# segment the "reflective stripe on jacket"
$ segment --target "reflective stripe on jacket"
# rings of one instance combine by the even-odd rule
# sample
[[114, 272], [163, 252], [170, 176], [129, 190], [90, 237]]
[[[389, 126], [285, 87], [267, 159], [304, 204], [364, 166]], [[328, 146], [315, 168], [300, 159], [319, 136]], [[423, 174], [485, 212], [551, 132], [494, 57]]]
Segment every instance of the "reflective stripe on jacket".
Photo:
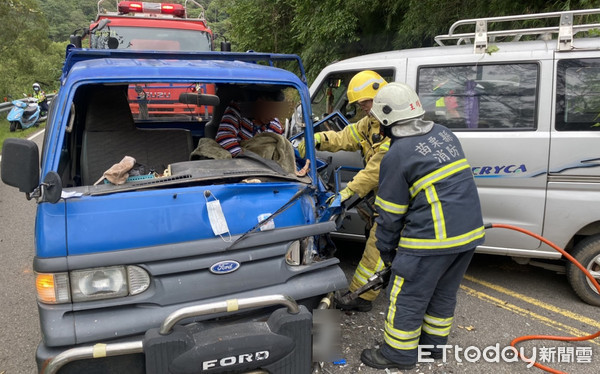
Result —
[[372, 191], [376, 191], [378, 185], [380, 164], [383, 157], [389, 148], [389, 138], [381, 136], [381, 140], [375, 141], [373, 139], [379, 137], [380, 131], [379, 122], [375, 119], [366, 115], [356, 123], [349, 125], [340, 132], [330, 131], [320, 132], [321, 136], [321, 142], [317, 148], [321, 151], [337, 152], [341, 150], [348, 151], [354, 151], [361, 150], [365, 166], [361, 171], [357, 173], [347, 186], [361, 197], [365, 196]]
[[435, 124], [430, 132], [422, 135], [393, 139], [391, 146], [381, 164], [379, 188], [375, 203], [378, 213], [377, 247], [381, 251], [395, 250], [418, 255], [447, 254], [465, 251], [483, 243], [484, 232], [480, 202], [472, 173], [459, 141], [451, 131], [440, 125]]

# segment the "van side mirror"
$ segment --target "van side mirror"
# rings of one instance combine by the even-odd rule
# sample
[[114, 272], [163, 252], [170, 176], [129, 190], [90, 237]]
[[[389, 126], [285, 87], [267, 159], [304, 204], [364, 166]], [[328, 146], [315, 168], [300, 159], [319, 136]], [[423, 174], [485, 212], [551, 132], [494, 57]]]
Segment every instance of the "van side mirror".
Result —
[[9, 138], [4, 141], [1, 164], [1, 178], [4, 183], [11, 186], [19, 188], [19, 191], [29, 194], [33, 192], [39, 185], [39, 152], [37, 144], [30, 140], [15, 138]]

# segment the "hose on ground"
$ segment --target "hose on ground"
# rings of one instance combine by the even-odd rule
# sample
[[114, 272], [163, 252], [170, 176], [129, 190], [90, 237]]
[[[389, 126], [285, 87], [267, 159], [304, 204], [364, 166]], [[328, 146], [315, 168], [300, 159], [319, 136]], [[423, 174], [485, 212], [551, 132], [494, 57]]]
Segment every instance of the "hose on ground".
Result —
[[[596, 280], [583, 265], [582, 265], [573, 257], [568, 253], [547, 239], [528, 230], [515, 226], [507, 224], [486, 224], [484, 228], [500, 228], [512, 230], [520, 232], [535, 238], [543, 242], [562, 254], [566, 259], [570, 261], [582, 271], [600, 293], [600, 286]], [[518, 337], [512, 340], [510, 344], [516, 351], [523, 361], [532, 362], [533, 360], [522, 355], [516, 348], [516, 344], [526, 341], [533, 340], [575, 341], [583, 341], [595, 339], [600, 336], [600, 331], [595, 332], [597, 333], [581, 337], [571, 337], [547, 335], [529, 335]], [[550, 373], [557, 374], [565, 374], [567, 373], [546, 366], [537, 362], [533, 362], [533, 366]]]

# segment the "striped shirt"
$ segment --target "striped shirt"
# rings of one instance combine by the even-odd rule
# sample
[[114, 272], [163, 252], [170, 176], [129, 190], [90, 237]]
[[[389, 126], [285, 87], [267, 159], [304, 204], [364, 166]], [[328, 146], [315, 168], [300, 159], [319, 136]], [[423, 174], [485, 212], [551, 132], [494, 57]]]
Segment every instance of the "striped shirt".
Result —
[[251, 138], [258, 133], [269, 132], [273, 132], [279, 134], [283, 134], [283, 127], [277, 118], [273, 118], [268, 124], [264, 124], [260, 126], [255, 125], [252, 120], [242, 116], [239, 107], [233, 101], [225, 110], [217, 133], [215, 139], [222, 147], [230, 152], [234, 158], [241, 152], [240, 142]]

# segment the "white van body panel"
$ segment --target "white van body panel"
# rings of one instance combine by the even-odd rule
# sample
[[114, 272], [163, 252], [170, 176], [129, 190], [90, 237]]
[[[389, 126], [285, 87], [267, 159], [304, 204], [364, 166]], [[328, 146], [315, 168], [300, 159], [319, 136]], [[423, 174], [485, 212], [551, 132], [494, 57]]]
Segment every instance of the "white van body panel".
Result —
[[[385, 52], [352, 58], [329, 65], [318, 76], [310, 88], [311, 97], [318, 90], [329, 75], [341, 72], [356, 72], [367, 69], [375, 70], [394, 69], [394, 81], [405, 82], [418, 90], [420, 69], [464, 65], [485, 66], [489, 65], [532, 64], [537, 66], [537, 79], [535, 89], [535, 127], [523, 129], [452, 129], [459, 138], [473, 170], [480, 195], [485, 222], [512, 224], [546, 237], [565, 249], [575, 235], [587, 227], [588, 234], [600, 232], [600, 167], [591, 167], [560, 170], [566, 166], [583, 162], [600, 166], [599, 131], [558, 131], [554, 129], [557, 60], [600, 57], [600, 38], [578, 39], [573, 43], [579, 48], [597, 49], [589, 52], [555, 52], [556, 40], [497, 43], [499, 50], [490, 54], [475, 54], [472, 45], [446, 46]], [[516, 232], [496, 229], [486, 231], [486, 242], [478, 248], [478, 252], [524, 257], [556, 259], [562, 255], [535, 239]]]
[[[551, 148], [549, 160], [548, 194], [547, 198], [546, 219], [543, 235], [564, 249], [573, 235], [590, 235], [598, 232], [600, 224], [600, 131], [558, 131], [556, 126], [551, 126]], [[582, 62], [594, 61], [595, 67], [594, 73], [600, 72], [600, 53], [596, 51], [586, 51], [578, 50], [571, 52], [555, 52], [554, 68], [559, 77], [563, 69], [560, 65], [565, 62], [572, 62], [576, 64]], [[600, 43], [596, 39], [595, 43], [587, 44], [588, 48], [600, 48]], [[553, 91], [557, 96], [557, 87], [560, 83], [555, 81], [553, 85]], [[575, 65], [573, 73], [580, 74], [579, 69]], [[600, 114], [594, 111], [593, 116]], [[558, 102], [553, 100], [554, 105]]]

